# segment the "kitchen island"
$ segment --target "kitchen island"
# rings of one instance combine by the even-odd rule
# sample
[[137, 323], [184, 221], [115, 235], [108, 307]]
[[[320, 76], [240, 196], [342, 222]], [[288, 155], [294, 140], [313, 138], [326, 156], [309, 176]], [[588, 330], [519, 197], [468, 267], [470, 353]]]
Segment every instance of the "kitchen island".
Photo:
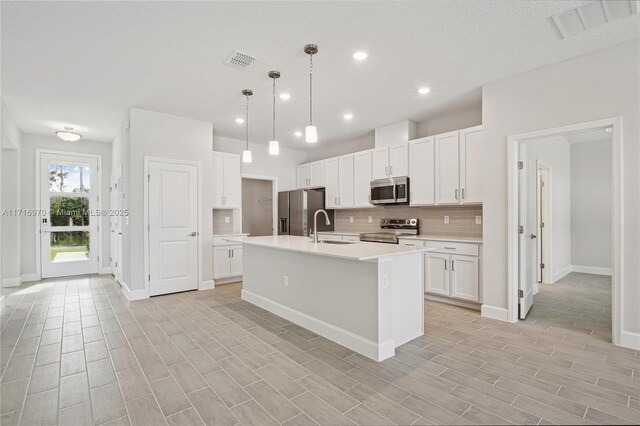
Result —
[[314, 243], [307, 237], [291, 236], [244, 237], [243, 242], [244, 269], [242, 299], [252, 303], [376, 361], [381, 361], [395, 355], [395, 348], [423, 334], [424, 325], [423, 268], [422, 253], [424, 249], [415, 247], [365, 242], [343, 243], [328, 242]]

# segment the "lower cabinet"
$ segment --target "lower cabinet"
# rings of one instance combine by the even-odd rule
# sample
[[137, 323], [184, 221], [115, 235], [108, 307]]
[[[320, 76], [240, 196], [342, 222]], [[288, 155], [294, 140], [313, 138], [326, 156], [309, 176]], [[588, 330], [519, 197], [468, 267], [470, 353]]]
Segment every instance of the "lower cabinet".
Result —
[[218, 279], [234, 277], [242, 275], [242, 245], [234, 245], [232, 246], [228, 246], [214, 247], [213, 272], [213, 278]]
[[451, 255], [435, 253], [429, 253], [425, 255], [425, 292], [477, 302], [479, 301], [479, 267], [478, 258], [473, 256]]

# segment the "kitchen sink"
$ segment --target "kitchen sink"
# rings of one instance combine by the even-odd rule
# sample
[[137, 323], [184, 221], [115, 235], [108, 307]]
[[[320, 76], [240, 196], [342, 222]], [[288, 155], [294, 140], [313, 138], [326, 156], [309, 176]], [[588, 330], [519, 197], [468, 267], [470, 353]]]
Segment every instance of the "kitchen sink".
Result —
[[340, 245], [351, 244], [357, 243], [355, 241], [351, 241], [333, 240], [322, 240], [324, 241], [319, 241], [319, 243], [326, 244], [336, 244]]

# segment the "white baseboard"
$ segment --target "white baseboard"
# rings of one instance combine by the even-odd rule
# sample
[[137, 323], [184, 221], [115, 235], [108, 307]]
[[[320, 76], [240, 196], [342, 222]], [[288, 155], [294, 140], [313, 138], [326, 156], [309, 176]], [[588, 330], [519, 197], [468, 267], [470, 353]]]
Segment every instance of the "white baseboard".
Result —
[[221, 278], [214, 280], [213, 279], [214, 285], [215, 286], [225, 284], [240, 282], [242, 281], [242, 276], [238, 276], [236, 277], [225, 278]]
[[208, 280], [206, 281], [202, 281], [199, 286], [198, 289], [199, 290], [209, 290], [214, 288], [215, 284], [213, 280]]
[[425, 292], [424, 298], [427, 300], [458, 306], [464, 307], [469, 309], [480, 310], [481, 304], [442, 296], [426, 293]]
[[39, 274], [37, 273], [25, 273], [27, 274], [22, 274], [21, 278], [23, 283], [26, 282], [30, 282], [42, 280]]
[[502, 321], [509, 322], [508, 309], [483, 304], [481, 307], [481, 316], [498, 320]]
[[13, 278], [3, 278], [2, 281], [2, 287], [17, 287], [21, 285], [22, 283], [22, 278], [20, 277], [15, 277]]
[[379, 344], [344, 329], [315, 318], [296, 310], [290, 308], [243, 289], [241, 292], [241, 298], [312, 331], [348, 348], [377, 361], [381, 361], [395, 355], [395, 342], [391, 341], [386, 341]]
[[612, 275], [612, 268], [594, 267], [587, 266], [573, 265], [572, 267], [572, 271], [575, 272], [591, 274], [610, 276]]
[[620, 337], [619, 346], [621, 346], [637, 350], [640, 350], [640, 333], [631, 332], [627, 331], [622, 331]]
[[145, 289], [137, 290], [131, 290], [128, 286], [124, 281], [120, 281], [121, 287], [122, 285], [122, 290], [126, 298], [130, 301], [132, 301], [144, 299], [149, 298], [147, 297]]
[[552, 283], [554, 283], [573, 271], [573, 268], [571, 264], [552, 275], [551, 279]]
[[112, 274], [112, 271], [110, 266], [100, 266], [99, 270], [99, 274], [103, 275]]

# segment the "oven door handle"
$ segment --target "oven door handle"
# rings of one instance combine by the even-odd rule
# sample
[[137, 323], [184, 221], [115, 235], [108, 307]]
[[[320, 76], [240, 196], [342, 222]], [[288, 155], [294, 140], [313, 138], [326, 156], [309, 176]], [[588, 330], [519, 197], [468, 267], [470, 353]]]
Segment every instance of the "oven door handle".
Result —
[[393, 194], [394, 202], [397, 202], [397, 184], [395, 181], [393, 184]]

